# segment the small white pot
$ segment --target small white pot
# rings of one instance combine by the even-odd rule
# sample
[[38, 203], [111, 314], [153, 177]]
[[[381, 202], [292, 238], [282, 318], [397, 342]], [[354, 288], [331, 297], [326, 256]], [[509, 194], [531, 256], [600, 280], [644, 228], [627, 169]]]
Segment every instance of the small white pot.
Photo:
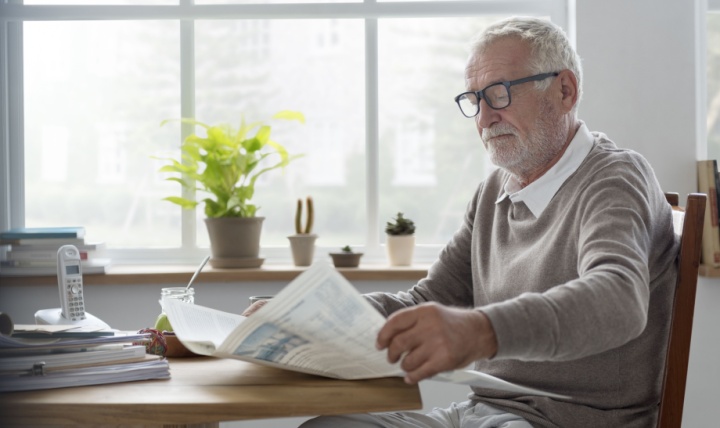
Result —
[[410, 266], [412, 263], [413, 254], [415, 245], [415, 235], [387, 235], [387, 241], [386, 248], [390, 266]]

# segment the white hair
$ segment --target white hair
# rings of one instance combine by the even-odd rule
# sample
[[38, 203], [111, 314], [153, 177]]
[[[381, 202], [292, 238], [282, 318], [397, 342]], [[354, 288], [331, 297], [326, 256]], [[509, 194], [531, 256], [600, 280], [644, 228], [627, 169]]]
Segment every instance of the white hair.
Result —
[[[517, 38], [528, 43], [531, 49], [531, 57], [528, 62], [529, 72], [533, 74], [556, 72], [567, 69], [573, 72], [576, 77], [578, 86], [578, 98], [572, 110], [576, 116], [582, 93], [582, 68], [580, 59], [563, 29], [557, 25], [547, 20], [533, 17], [511, 17], [491, 25], [471, 42], [471, 52], [480, 53], [497, 40], [509, 37]], [[536, 89], [545, 90], [551, 85], [551, 80], [535, 81]]]

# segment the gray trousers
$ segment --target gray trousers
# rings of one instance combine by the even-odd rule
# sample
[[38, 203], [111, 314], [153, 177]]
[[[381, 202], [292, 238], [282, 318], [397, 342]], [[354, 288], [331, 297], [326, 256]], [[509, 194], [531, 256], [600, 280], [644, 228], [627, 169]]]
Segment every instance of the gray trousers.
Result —
[[428, 414], [405, 412], [327, 416], [322, 416], [309, 420], [302, 424], [300, 428], [367, 428], [371, 427], [388, 428], [399, 428], [403, 427], [418, 428], [533, 428], [528, 421], [521, 417], [492, 407], [482, 403], [472, 404], [469, 400], [461, 403], [454, 403], [448, 408], [444, 409], [436, 408]]

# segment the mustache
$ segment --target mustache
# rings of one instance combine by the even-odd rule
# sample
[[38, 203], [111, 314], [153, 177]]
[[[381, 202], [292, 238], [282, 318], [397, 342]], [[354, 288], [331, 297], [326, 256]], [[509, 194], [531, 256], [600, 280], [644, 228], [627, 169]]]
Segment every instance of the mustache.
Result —
[[481, 138], [486, 141], [490, 139], [498, 136], [510, 134], [516, 136], [517, 136], [517, 131], [515, 127], [509, 124], [501, 123], [502, 124], [497, 124], [490, 128], [483, 128]]

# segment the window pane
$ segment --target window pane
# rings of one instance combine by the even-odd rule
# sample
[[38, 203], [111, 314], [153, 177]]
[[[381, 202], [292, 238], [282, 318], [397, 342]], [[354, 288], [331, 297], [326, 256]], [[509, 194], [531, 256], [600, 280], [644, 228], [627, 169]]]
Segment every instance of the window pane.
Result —
[[24, 5], [177, 5], [180, 0], [24, 0]]
[[383, 222], [401, 212], [416, 222], [418, 244], [445, 244], [460, 224], [462, 216], [474, 190], [486, 174], [485, 154], [473, 120], [463, 117], [453, 98], [465, 90], [464, 67], [469, 52], [466, 48], [472, 36], [501, 16], [488, 17], [411, 19], [388, 19], [379, 21], [380, 147], [380, 215]]
[[291, 4], [314, 3], [359, 3], [364, 0], [195, 0], [195, 4], [199, 5], [218, 4]]
[[163, 119], [178, 117], [180, 112], [179, 77], [179, 25], [177, 21], [137, 21], [105, 22], [29, 22], [24, 24], [25, 162], [26, 226], [82, 225], [87, 228], [87, 240], [104, 242], [113, 247], [179, 246], [180, 240], [180, 210], [160, 199], [174, 191], [174, 185], [163, 181], [156, 172], [161, 163], [150, 156], [173, 154], [179, 140], [179, 132], [161, 129], [159, 125]]
[[720, 12], [716, 12], [707, 14], [707, 79], [707, 122], [708, 144], [708, 157], [711, 159], [720, 159]]
[[[262, 246], [288, 246], [287, 236], [294, 233], [294, 215], [297, 198], [314, 197], [316, 214], [314, 232], [319, 235], [318, 246], [334, 246], [363, 243], [366, 231], [365, 191], [364, 30], [363, 20], [223, 20], [219, 21], [197, 21], [196, 26], [196, 118], [206, 123], [230, 123], [237, 125], [242, 114], [249, 121], [264, 121], [280, 110], [299, 110], [306, 116], [306, 124], [272, 121], [273, 139], [286, 147], [291, 154], [304, 154], [303, 158], [294, 161], [283, 172], [276, 170], [265, 175], [257, 182], [254, 201], [261, 207], [257, 214], [265, 217], [262, 240]], [[204, 213], [198, 211], [198, 245], [208, 245], [207, 233], [203, 223]]]

